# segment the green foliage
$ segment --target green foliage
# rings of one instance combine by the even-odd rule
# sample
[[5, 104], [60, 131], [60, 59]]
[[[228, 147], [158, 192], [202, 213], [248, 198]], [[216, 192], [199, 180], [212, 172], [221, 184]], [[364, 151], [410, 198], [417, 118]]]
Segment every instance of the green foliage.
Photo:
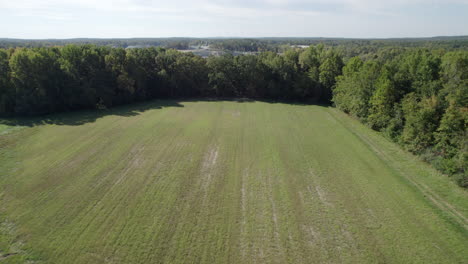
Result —
[[364, 119], [368, 117], [370, 106], [370, 99], [374, 93], [376, 80], [379, 78], [380, 72], [379, 73], [380, 67], [378, 63], [374, 61], [368, 61], [364, 63], [358, 58], [353, 58], [344, 68], [344, 75], [338, 78], [338, 81], [334, 90], [333, 102], [335, 103], [337, 107], [359, 118]]
[[12, 55], [9, 64], [11, 71], [11, 79], [15, 89], [15, 112], [25, 114], [54, 112], [61, 107], [61, 103], [59, 97], [63, 87], [63, 78], [58, 61], [58, 49], [49, 49], [41, 48], [39, 49], [19, 49]]
[[451, 103], [457, 106], [468, 106], [468, 52], [449, 52], [443, 56], [441, 68], [442, 68], [441, 74], [444, 85], [442, 92], [442, 94], [446, 96], [446, 100]]
[[368, 119], [369, 124], [375, 129], [380, 130], [386, 127], [392, 118], [394, 109], [394, 104], [396, 100], [396, 92], [393, 82], [392, 84], [391, 76], [388, 70], [384, 69], [381, 74], [375, 85], [376, 89], [374, 93], [370, 99], [370, 109]]
[[449, 52], [442, 59], [442, 78], [444, 82], [444, 87], [441, 92], [442, 98], [446, 100], [447, 107], [440, 122], [436, 135], [436, 144], [435, 148], [440, 157], [435, 165], [440, 169], [454, 178], [461, 186], [468, 187], [468, 172], [467, 168], [468, 160], [468, 54], [465, 52]]
[[421, 49], [414, 50], [393, 50], [364, 61], [358, 57], [351, 58], [343, 69], [343, 75], [338, 77], [336, 87], [333, 94], [333, 101], [338, 108], [358, 118], [373, 128], [381, 131], [391, 139], [400, 143], [411, 152], [421, 154], [422, 158], [432, 163], [435, 167], [448, 174], [462, 186], [467, 186], [467, 137], [466, 110], [468, 106], [468, 52], [461, 51], [444, 53]]
[[14, 109], [14, 95], [15, 93], [12, 86], [10, 76], [10, 71], [8, 53], [5, 51], [0, 49], [0, 113], [12, 112]]
[[135, 82], [135, 97], [139, 100], [144, 100], [148, 98], [155, 98], [161, 93], [160, 88], [163, 85], [161, 80], [158, 77], [158, 73], [161, 69], [162, 66], [158, 64], [156, 58], [159, 54], [164, 52], [164, 49], [148, 48], [143, 49], [127, 49], [126, 53], [128, 64], [127, 72]]
[[440, 86], [439, 77], [441, 60], [438, 56], [433, 54], [428, 50], [418, 49], [419, 50], [412, 51], [404, 55], [401, 59], [399, 71], [398, 73], [400, 78], [398, 81], [403, 82], [406, 87], [406, 92], [415, 92], [424, 97], [429, 97], [437, 94], [438, 90], [440, 90]]
[[433, 145], [434, 143], [434, 133], [437, 129], [439, 121], [439, 118], [437, 106], [438, 102], [435, 97], [421, 99], [420, 101], [415, 93], [410, 93], [404, 99], [402, 105], [403, 110], [406, 121], [402, 133], [402, 141], [407, 147], [411, 151], [418, 153], [422, 153], [423, 150]]
[[[303, 49], [271, 40], [277, 46], [273, 49], [284, 53], [268, 51], [253, 55], [238, 55], [228, 54], [204, 58], [176, 50], [150, 47], [128, 49], [89, 45], [67, 45], [62, 47], [20, 48], [0, 51], [0, 114], [32, 115], [81, 109], [102, 108], [157, 98], [210, 97], [226, 98], [239, 97], [305, 101], [327, 103], [331, 101], [340, 109], [356, 117], [373, 128], [380, 131], [412, 152], [424, 155], [426, 159], [445, 172], [464, 181], [466, 163], [466, 124], [465, 117], [468, 106], [468, 52], [461, 50], [450, 51], [442, 49], [410, 48], [403, 46], [357, 45], [332, 47], [321, 44]], [[227, 41], [219, 45], [225, 49], [242, 49], [248, 51], [269, 50], [268, 45], [258, 45], [262, 42], [250, 41]], [[187, 47], [187, 40], [171, 40], [165, 46]], [[205, 45], [212, 42], [207, 41], [196, 45]], [[349, 54], [360, 55], [349, 58]]]
[[266, 77], [265, 74], [266, 69], [262, 62], [260, 61], [258, 56], [246, 56], [243, 55], [235, 57], [236, 69], [238, 73], [238, 86], [239, 92], [238, 92], [241, 96], [254, 97], [264, 97], [266, 93], [265, 88], [265, 81]]
[[237, 84], [238, 79], [238, 72], [235, 64], [232, 55], [226, 55], [218, 57], [210, 57], [207, 62], [207, 66], [211, 72], [208, 75], [209, 83], [213, 90], [215, 95], [220, 96], [224, 95], [231, 96], [238, 96], [239, 92]]
[[335, 87], [336, 79], [338, 76], [342, 74], [343, 62], [342, 57], [337, 53], [332, 50], [330, 50], [326, 57], [323, 61], [319, 68], [319, 82], [324, 88], [323, 100], [327, 102], [331, 100], [332, 96], [332, 92]]
[[129, 76], [128, 71], [129, 65], [125, 49], [120, 48], [112, 49], [109, 54], [105, 56], [105, 62], [107, 70], [112, 74], [112, 79], [115, 80], [116, 85], [115, 90], [117, 100], [121, 100], [117, 103], [124, 103], [131, 102], [136, 92], [135, 81]]
[[446, 111], [441, 120], [440, 125], [435, 136], [436, 138], [436, 150], [440, 156], [437, 167], [446, 173], [455, 177], [459, 184], [465, 187], [468, 187], [468, 172], [466, 166], [468, 163], [468, 108], [459, 108], [453, 105], [451, 105]]

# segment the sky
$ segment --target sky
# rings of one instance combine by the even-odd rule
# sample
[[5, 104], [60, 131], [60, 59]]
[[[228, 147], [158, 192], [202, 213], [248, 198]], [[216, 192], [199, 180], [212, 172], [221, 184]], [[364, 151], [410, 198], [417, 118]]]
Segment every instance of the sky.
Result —
[[468, 35], [468, 0], [235, 0], [71, 0], [0, 0], [0, 38], [26, 38], [30, 39], [87, 37], [92, 38], [170, 37], [333, 37], [366, 38], [421, 37]]

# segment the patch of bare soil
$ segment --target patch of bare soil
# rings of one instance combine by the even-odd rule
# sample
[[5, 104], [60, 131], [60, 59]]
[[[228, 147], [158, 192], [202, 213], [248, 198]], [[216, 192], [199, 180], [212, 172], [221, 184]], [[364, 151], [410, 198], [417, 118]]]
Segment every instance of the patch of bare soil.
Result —
[[203, 201], [205, 201], [208, 194], [208, 188], [210, 185], [212, 181], [213, 169], [214, 169], [217, 162], [218, 157], [219, 147], [218, 146], [214, 146], [209, 148], [209, 150], [205, 153], [201, 169], [201, 186], [203, 193]]

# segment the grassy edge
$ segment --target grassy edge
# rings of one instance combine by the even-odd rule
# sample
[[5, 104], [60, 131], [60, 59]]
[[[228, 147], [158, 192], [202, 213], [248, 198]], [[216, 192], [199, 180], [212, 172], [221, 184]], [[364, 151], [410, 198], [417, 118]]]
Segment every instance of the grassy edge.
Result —
[[[4, 211], [4, 207], [0, 207], [0, 263], [39, 263], [38, 259], [27, 246], [26, 242], [18, 234], [16, 224], [8, 218]], [[15, 143], [18, 137], [26, 136], [23, 132], [29, 130], [23, 130], [24, 126], [9, 126], [0, 124], [0, 175], [7, 178], [11, 172], [15, 170], [18, 164], [14, 148]], [[0, 177], [0, 205], [8, 202], [1, 187], [2, 179]]]
[[[398, 177], [408, 186], [420, 193], [424, 201], [437, 211], [439, 215], [453, 224], [468, 237], [468, 202], [468, 192], [454, 183], [449, 178], [438, 171], [428, 163], [423, 161], [418, 157], [404, 150], [395, 143], [386, 138], [378, 132], [374, 131], [362, 124], [357, 120], [351, 118], [338, 110], [333, 108], [329, 108], [329, 113], [362, 142], [370, 148], [380, 159], [384, 161], [395, 174]], [[404, 163], [399, 163], [395, 155], [401, 155], [404, 159], [419, 165], [418, 168], [411, 168]]]

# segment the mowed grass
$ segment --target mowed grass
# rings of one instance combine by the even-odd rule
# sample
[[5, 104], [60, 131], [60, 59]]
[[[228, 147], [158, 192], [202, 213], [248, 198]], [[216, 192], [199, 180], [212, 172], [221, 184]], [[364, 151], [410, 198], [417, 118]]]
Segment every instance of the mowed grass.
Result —
[[0, 133], [1, 161], [0, 196], [0, 262], [11, 263], [27, 261], [42, 263], [468, 263], [468, 194], [445, 177], [389, 141], [335, 109], [321, 106], [258, 102], [211, 101], [191, 102], [157, 101], [103, 112], [88, 112], [59, 115], [42, 120], [18, 120], [25, 127], [18, 130], [3, 124]]

